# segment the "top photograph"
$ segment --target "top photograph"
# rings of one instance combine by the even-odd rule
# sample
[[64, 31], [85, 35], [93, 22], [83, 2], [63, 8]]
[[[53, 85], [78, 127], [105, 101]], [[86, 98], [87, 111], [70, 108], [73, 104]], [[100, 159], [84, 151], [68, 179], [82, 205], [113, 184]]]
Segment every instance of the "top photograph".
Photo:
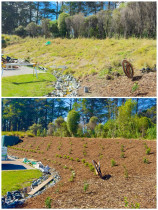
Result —
[[87, 97], [156, 97], [156, 72], [157, 68], [156, 61], [157, 48], [156, 44], [157, 6], [157, 2], [152, 1], [148, 2], [118, 1], [95, 1], [91, 2], [81, 1], [72, 2], [66, 1], [14, 1], [2, 1], [1, 6], [2, 10], [1, 14], [2, 26], [1, 35], [2, 39], [1, 52], [2, 67], [1, 74], [1, 97]]

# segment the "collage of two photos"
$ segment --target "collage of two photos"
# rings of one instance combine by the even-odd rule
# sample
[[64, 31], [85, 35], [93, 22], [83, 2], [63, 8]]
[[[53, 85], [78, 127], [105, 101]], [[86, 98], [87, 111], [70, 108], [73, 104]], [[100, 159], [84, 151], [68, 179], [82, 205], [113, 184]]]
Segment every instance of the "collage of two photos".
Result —
[[156, 37], [157, 25], [157, 1], [124, 1], [1, 1], [1, 35], [2, 39], [1, 52], [1, 142], [1, 198], [2, 208], [25, 208], [29, 209], [40, 208], [69, 209], [76, 208], [81, 209], [85, 208], [118, 209], [133, 208], [156, 209], [157, 189], [156, 165], [157, 145], [156, 147], [157, 125], [157, 41]]

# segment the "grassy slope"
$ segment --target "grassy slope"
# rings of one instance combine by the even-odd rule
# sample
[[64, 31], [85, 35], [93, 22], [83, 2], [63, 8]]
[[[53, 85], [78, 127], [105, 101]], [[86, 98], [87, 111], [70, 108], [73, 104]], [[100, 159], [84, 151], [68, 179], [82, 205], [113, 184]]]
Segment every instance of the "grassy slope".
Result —
[[19, 43], [14, 44], [9, 46], [4, 50], [4, 54], [6, 54], [18, 58], [30, 58], [32, 62], [37, 62], [41, 65], [43, 65], [48, 68], [53, 65], [65, 65], [69, 68], [65, 72], [69, 72], [73, 73], [77, 77], [85, 76], [87, 74], [92, 74], [97, 73], [101, 76], [108, 72], [108, 68], [111, 67], [113, 71], [118, 71], [122, 72], [121, 61], [126, 58], [131, 61], [136, 71], [145, 66], [153, 67], [156, 63], [156, 40], [142, 39], [131, 38], [129, 39], [119, 39], [121, 40], [113, 39], [100, 40], [88, 39], [49, 39], [52, 43], [51, 45], [45, 46], [46, 41], [49, 41], [42, 38], [26, 38], [20, 40]]
[[47, 94], [52, 91], [53, 87], [48, 85], [55, 81], [55, 77], [49, 73], [44, 73], [46, 74], [38, 74], [38, 80], [35, 76], [31, 75], [23, 75], [6, 77], [2, 78], [2, 96], [5, 97], [10, 96], [8, 97], [29, 96], [42, 96]]
[[2, 195], [4, 195], [8, 192], [6, 191], [11, 191], [21, 189], [25, 187], [30, 185], [30, 182], [34, 179], [38, 178], [43, 175], [42, 174], [39, 170], [23, 170], [19, 171], [2, 171]]

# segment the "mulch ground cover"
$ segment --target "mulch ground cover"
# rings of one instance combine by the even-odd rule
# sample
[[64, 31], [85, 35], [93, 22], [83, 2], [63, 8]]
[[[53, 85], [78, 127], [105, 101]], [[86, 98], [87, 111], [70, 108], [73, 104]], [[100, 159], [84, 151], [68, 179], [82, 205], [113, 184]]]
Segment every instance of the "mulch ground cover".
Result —
[[[156, 141], [125, 139], [77, 138], [45, 137], [22, 138], [23, 142], [8, 149], [10, 155], [14, 155], [23, 158], [34, 159], [40, 161], [44, 164], [56, 169], [59, 173], [61, 177], [61, 181], [54, 187], [50, 188], [40, 195], [34, 198], [29, 199], [23, 206], [23, 208], [45, 208], [45, 201], [48, 196], [52, 199], [51, 207], [54, 208], [125, 208], [125, 198], [128, 202], [128, 207], [130, 208], [139, 204], [140, 208], [156, 208]], [[89, 165], [82, 162], [83, 159], [90, 164], [92, 164], [92, 160], [100, 161], [101, 168], [104, 179], [99, 178], [95, 173], [91, 171]], [[146, 154], [146, 147], [151, 147], [150, 155]], [[116, 162], [116, 166], [111, 167], [111, 161], [113, 158]], [[73, 170], [75, 172], [75, 176], [73, 180], [71, 180]], [[84, 191], [84, 185], [88, 184], [87, 190]], [[144, 158], [148, 159], [149, 163], [144, 163]], [[123, 150], [124, 158], [121, 156]]]
[[[134, 76], [133, 80], [125, 76], [114, 77], [114, 79], [112, 80], [106, 80], [106, 75], [105, 78], [99, 78], [98, 75], [90, 75], [84, 78], [81, 83], [81, 87], [79, 90], [78, 95], [84, 97], [135, 97], [155, 97], [156, 95], [156, 73], [154, 72], [149, 72], [151, 73], [139, 74], [138, 73]], [[88, 93], [84, 93], [84, 87], [88, 87], [89, 91]], [[135, 90], [134, 88], [137, 84], [137, 88]]]

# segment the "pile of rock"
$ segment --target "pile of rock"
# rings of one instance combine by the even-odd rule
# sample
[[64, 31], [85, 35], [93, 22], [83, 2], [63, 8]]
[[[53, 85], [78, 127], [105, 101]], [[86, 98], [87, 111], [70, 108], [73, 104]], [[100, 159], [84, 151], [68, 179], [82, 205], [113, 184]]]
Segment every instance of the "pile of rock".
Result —
[[7, 192], [7, 193], [6, 197], [2, 197], [1, 199], [2, 203], [2, 208], [14, 208], [18, 205], [22, 205], [25, 201], [25, 200], [21, 192], [19, 191], [13, 191], [11, 192]]
[[[43, 193], [46, 189], [55, 185], [61, 178], [58, 173], [55, 169], [50, 169], [49, 171], [51, 175], [53, 178], [53, 180], [46, 185], [41, 189], [34, 194], [32, 195], [28, 195], [27, 188], [25, 188], [21, 191], [17, 190], [18, 191], [7, 192], [7, 194], [6, 196], [1, 198], [2, 204], [2, 208], [16, 208], [16, 206], [22, 205], [25, 201], [26, 200], [32, 197], [34, 197]], [[43, 176], [39, 178], [38, 179], [33, 181], [31, 185], [31, 190], [33, 190], [35, 188], [50, 177], [50, 175], [43, 173]]]
[[[80, 82], [79, 82], [70, 74], [66, 74], [64, 75], [61, 70], [55, 70], [51, 73], [56, 77], [57, 80], [55, 84], [55, 90], [54, 90], [50, 93], [48, 93], [47, 97], [77, 97], [77, 93], [80, 86]], [[60, 69], [64, 70], [68, 67], [64, 66], [59, 66], [55, 69]], [[54, 68], [56, 67], [54, 65], [53, 68]]]

